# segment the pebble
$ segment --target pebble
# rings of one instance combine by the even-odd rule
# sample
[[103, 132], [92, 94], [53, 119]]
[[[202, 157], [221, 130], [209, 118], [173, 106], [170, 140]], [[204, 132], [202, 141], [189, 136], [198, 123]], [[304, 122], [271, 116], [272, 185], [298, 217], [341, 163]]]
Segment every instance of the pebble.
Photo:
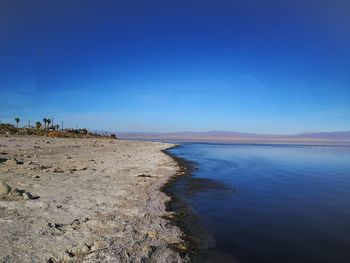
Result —
[[31, 193], [27, 192], [24, 192], [22, 195], [25, 200], [33, 199], [33, 195], [32, 197]]
[[5, 182], [0, 182], [0, 194], [9, 194], [11, 190], [10, 186], [4, 183]]
[[23, 165], [24, 164], [23, 160], [19, 160], [15, 158], [8, 160], [5, 162], [9, 164]]
[[86, 244], [84, 244], [81, 250], [81, 252], [86, 253], [90, 252], [91, 246], [89, 246]]
[[21, 190], [17, 188], [13, 189], [15, 190], [12, 190], [11, 194], [14, 196], [23, 196], [23, 193], [26, 191], [22, 190]]

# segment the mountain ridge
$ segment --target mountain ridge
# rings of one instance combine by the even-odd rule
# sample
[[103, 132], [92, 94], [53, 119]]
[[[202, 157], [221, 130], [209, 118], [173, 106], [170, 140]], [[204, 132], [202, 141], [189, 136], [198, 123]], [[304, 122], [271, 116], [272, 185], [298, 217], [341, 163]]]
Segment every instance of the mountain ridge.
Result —
[[221, 142], [251, 144], [290, 144], [325, 145], [329, 145], [350, 146], [350, 131], [321, 132], [303, 133], [291, 135], [265, 134], [246, 133], [230, 131], [217, 131], [195, 132], [186, 131], [184, 132], [119, 132], [117, 134], [120, 139], [139, 140], [148, 140], [182, 142]]

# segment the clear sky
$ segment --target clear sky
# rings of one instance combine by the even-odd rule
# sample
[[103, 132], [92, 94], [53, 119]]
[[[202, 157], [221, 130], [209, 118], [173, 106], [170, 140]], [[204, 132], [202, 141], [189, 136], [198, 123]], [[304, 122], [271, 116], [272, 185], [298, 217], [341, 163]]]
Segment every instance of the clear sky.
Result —
[[39, 1], [1, 0], [0, 6], [0, 118], [2, 122], [11, 121], [18, 116], [23, 122], [40, 120], [44, 117], [52, 117], [59, 122], [63, 120], [67, 126], [116, 131], [194, 131], [221, 130], [262, 133], [292, 133], [316, 131], [350, 130], [350, 1], [322, 1], [263, 1], [207, 0], [127, 1], [91, 1], [87, 0]]

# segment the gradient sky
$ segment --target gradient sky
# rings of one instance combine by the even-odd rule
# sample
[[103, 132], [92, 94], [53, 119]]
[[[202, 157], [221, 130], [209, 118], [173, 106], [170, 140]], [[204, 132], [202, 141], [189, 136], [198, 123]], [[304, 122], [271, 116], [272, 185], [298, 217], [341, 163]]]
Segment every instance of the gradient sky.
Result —
[[52, 117], [59, 122], [63, 120], [66, 126], [118, 131], [192, 131], [223, 130], [264, 133], [293, 133], [317, 131], [350, 130], [350, 1], [233, 1], [178, 0], [174, 1], [91, 1], [87, 0], [51, 1], [29, 1], [1, 0], [0, 5], [0, 118], [2, 122], [11, 121], [18, 116], [23, 122], [40, 120], [44, 117]]

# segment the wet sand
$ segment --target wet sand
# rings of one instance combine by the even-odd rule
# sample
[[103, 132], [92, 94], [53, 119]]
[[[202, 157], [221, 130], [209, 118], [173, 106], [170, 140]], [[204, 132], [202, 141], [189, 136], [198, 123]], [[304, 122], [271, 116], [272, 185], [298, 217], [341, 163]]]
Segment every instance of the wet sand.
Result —
[[0, 194], [0, 258], [2, 262], [188, 262], [186, 243], [182, 239], [182, 231], [171, 222], [175, 214], [166, 210], [166, 203], [171, 199], [160, 190], [171, 178], [179, 173], [181, 169], [178, 163], [162, 151], [175, 145], [163, 143], [127, 141], [100, 139], [66, 139], [35, 137], [0, 137], [0, 181], [11, 187], [11, 192]]

